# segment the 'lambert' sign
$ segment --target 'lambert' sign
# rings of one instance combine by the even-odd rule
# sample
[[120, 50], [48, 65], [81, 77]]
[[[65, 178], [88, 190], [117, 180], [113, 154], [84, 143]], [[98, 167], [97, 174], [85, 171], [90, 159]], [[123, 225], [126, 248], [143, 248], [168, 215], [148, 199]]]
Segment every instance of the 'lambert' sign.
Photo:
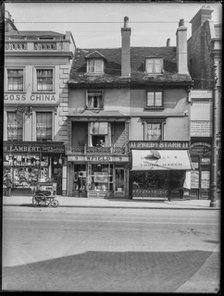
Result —
[[22, 142], [16, 143], [4, 142], [3, 146], [4, 150], [4, 152], [13, 153], [39, 153], [61, 153], [61, 154], [65, 153], [65, 148], [63, 144], [64, 143], [56, 142], [48, 143], [28, 142]]
[[130, 141], [129, 144], [130, 149], [157, 149], [164, 150], [162, 149], [173, 150], [188, 150], [189, 148], [189, 142], [187, 141]]

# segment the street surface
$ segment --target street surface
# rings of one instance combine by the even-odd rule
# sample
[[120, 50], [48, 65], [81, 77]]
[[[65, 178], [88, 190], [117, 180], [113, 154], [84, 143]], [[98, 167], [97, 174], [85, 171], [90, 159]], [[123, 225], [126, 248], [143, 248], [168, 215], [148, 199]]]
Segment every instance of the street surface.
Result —
[[218, 283], [219, 275], [219, 258], [218, 253], [209, 271], [203, 277], [198, 280], [196, 274], [218, 246], [220, 237], [220, 222], [219, 211], [172, 209], [88, 208], [36, 208], [25, 206], [8, 206], [3, 208], [3, 257], [2, 290], [31, 291], [112, 291], [135, 292], [169, 292], [182, 291], [189, 279], [196, 279], [202, 283], [201, 292], [215, 292], [219, 287]]

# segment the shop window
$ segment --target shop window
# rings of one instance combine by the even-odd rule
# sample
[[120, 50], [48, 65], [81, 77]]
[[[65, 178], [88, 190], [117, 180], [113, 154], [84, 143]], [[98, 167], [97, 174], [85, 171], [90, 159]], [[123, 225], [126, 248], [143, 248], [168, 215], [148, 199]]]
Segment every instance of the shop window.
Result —
[[158, 141], [162, 140], [162, 123], [147, 123], [146, 126], [146, 140], [153, 141]]
[[149, 73], [155, 74], [159, 74], [163, 72], [163, 59], [161, 58], [146, 58], [146, 63], [145, 61], [146, 67], [146, 72]]
[[23, 123], [21, 114], [19, 114], [16, 112], [7, 112], [7, 137], [8, 141], [22, 141], [23, 129]]
[[159, 108], [163, 107], [163, 92], [159, 91], [148, 91], [147, 94], [146, 104], [146, 108]]
[[92, 109], [102, 109], [103, 107], [103, 102], [102, 91], [98, 91], [92, 92], [93, 91], [88, 91], [87, 94], [87, 108]]
[[91, 166], [90, 176], [89, 190], [102, 191], [112, 191], [113, 189], [113, 169], [112, 165], [104, 164], [95, 164]]
[[52, 141], [52, 112], [36, 112], [36, 137], [37, 141]]
[[7, 70], [8, 76], [8, 91], [23, 91], [23, 70], [21, 69], [9, 69]]
[[103, 59], [88, 59], [87, 62], [87, 73], [103, 73], [104, 71], [104, 63]]
[[90, 131], [91, 141], [92, 146], [97, 146], [102, 147], [107, 146], [106, 144], [108, 136], [108, 123], [106, 122], [92, 122], [90, 127]]
[[38, 69], [36, 70], [37, 78], [37, 91], [53, 91], [53, 69]]

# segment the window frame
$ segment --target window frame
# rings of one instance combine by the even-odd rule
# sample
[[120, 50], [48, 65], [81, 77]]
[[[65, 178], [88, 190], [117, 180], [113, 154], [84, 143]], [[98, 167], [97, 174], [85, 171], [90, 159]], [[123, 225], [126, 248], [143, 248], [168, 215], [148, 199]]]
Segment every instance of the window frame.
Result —
[[[47, 66], [34, 66], [33, 71], [33, 93], [41, 93], [39, 94], [48, 93], [55, 93], [55, 67], [46, 65]], [[38, 79], [37, 72], [39, 70], [44, 70], [49, 71], [47, 70], [52, 70], [52, 90], [38, 90], [38, 86], [37, 77]]]
[[[35, 109], [35, 119], [34, 117], [35, 125], [35, 140], [38, 142], [48, 143], [53, 141], [54, 135], [54, 120], [55, 122], [54, 115], [54, 111], [52, 110], [41, 110], [37, 109], [36, 111]], [[52, 117], [51, 122], [51, 139], [47, 140], [38, 140], [37, 135], [37, 113], [51, 113]]]
[[[151, 90], [147, 90], [146, 93], [145, 108], [143, 109], [150, 110], [163, 110], [164, 108], [164, 91], [159, 89], [155, 89]], [[153, 93], [154, 94], [154, 98], [153, 97], [154, 103], [154, 105], [148, 105], [148, 95], [149, 93]], [[157, 106], [155, 104], [156, 100], [155, 99], [156, 99], [155, 94], [157, 93], [161, 93], [161, 105]]]
[[[146, 57], [145, 60], [145, 72], [148, 74], [162, 74], [164, 71], [164, 62], [163, 58], [159, 57]], [[151, 61], [149, 60], [154, 61], [154, 62], [152, 66], [152, 71], [149, 71], [148, 66], [149, 68], [148, 64], [148, 61]], [[156, 71], [156, 61], [160, 61], [160, 72]]]
[[[88, 59], [87, 60], [86, 69], [86, 73], [91, 75], [95, 75], [104, 74], [104, 59], [102, 58], [90, 58]], [[97, 61], [101, 61], [101, 69], [100, 71], [96, 71], [97, 68], [96, 63]], [[94, 62], [94, 65], [92, 66], [89, 64], [91, 63]], [[93, 67], [93, 71], [90, 71], [90, 68]]]
[[[86, 109], [91, 110], [103, 110], [104, 108], [104, 92], [101, 90], [87, 90], [86, 93]], [[91, 93], [100, 93], [101, 95], [101, 102], [102, 106], [101, 107], [99, 101], [98, 103], [98, 107], [90, 106], [89, 105], [89, 94]]]
[[17, 114], [16, 110], [7, 110], [6, 113], [7, 128], [7, 132], [6, 136], [7, 134], [6, 138], [7, 136], [7, 141], [13, 142], [14, 141], [23, 141], [24, 125], [24, 117], [23, 112], [21, 116], [22, 116], [21, 132], [21, 138], [18, 138], [18, 124], [17, 127], [17, 138], [15, 139], [9, 139], [9, 135], [8, 131], [9, 127], [9, 122], [8, 117], [9, 113], [14, 113], [16, 117], [16, 112]]
[[[15, 67], [11, 66], [13, 67], [6, 67], [5, 70], [5, 88], [7, 92], [18, 93], [24, 93], [25, 91], [25, 67], [21, 66], [19, 67]], [[22, 70], [23, 73], [22, 78], [23, 78], [22, 85], [22, 90], [10, 90], [9, 87], [9, 82], [8, 71], [10, 71], [11, 70]]]
[[[164, 139], [164, 126], [166, 123], [166, 118], [153, 118], [155, 119], [144, 118], [143, 120], [142, 118], [144, 129], [143, 135], [144, 137], [144, 141], [163, 141]], [[148, 124], [160, 124], [161, 130], [161, 139], [151, 140], [148, 139], [147, 134], [148, 128]]]

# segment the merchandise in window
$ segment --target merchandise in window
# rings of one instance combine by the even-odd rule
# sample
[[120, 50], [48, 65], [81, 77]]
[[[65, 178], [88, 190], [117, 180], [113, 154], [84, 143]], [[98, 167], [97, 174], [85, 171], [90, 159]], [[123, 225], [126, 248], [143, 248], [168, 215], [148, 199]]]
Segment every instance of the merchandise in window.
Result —
[[37, 69], [37, 91], [52, 91], [53, 89], [53, 69]]
[[162, 107], [162, 92], [147, 92], [147, 107]]
[[23, 123], [22, 116], [20, 113], [16, 112], [7, 112], [7, 137], [8, 141], [22, 141], [23, 127]]
[[87, 97], [87, 107], [91, 109], [98, 109], [103, 108], [103, 104], [102, 91], [97, 91], [99, 92], [88, 92]]
[[162, 73], [163, 67], [163, 59], [157, 58], [147, 58], [146, 61], [146, 72], [149, 73], [157, 74]]
[[21, 69], [8, 69], [8, 91], [23, 91], [23, 70]]
[[147, 123], [146, 140], [153, 141], [157, 141], [162, 140], [162, 124], [160, 123]]
[[37, 112], [36, 115], [36, 137], [37, 141], [51, 141], [52, 139], [52, 112]]
[[87, 72], [90, 73], [103, 73], [103, 70], [104, 64], [103, 60], [99, 59], [91, 59], [87, 61]]

